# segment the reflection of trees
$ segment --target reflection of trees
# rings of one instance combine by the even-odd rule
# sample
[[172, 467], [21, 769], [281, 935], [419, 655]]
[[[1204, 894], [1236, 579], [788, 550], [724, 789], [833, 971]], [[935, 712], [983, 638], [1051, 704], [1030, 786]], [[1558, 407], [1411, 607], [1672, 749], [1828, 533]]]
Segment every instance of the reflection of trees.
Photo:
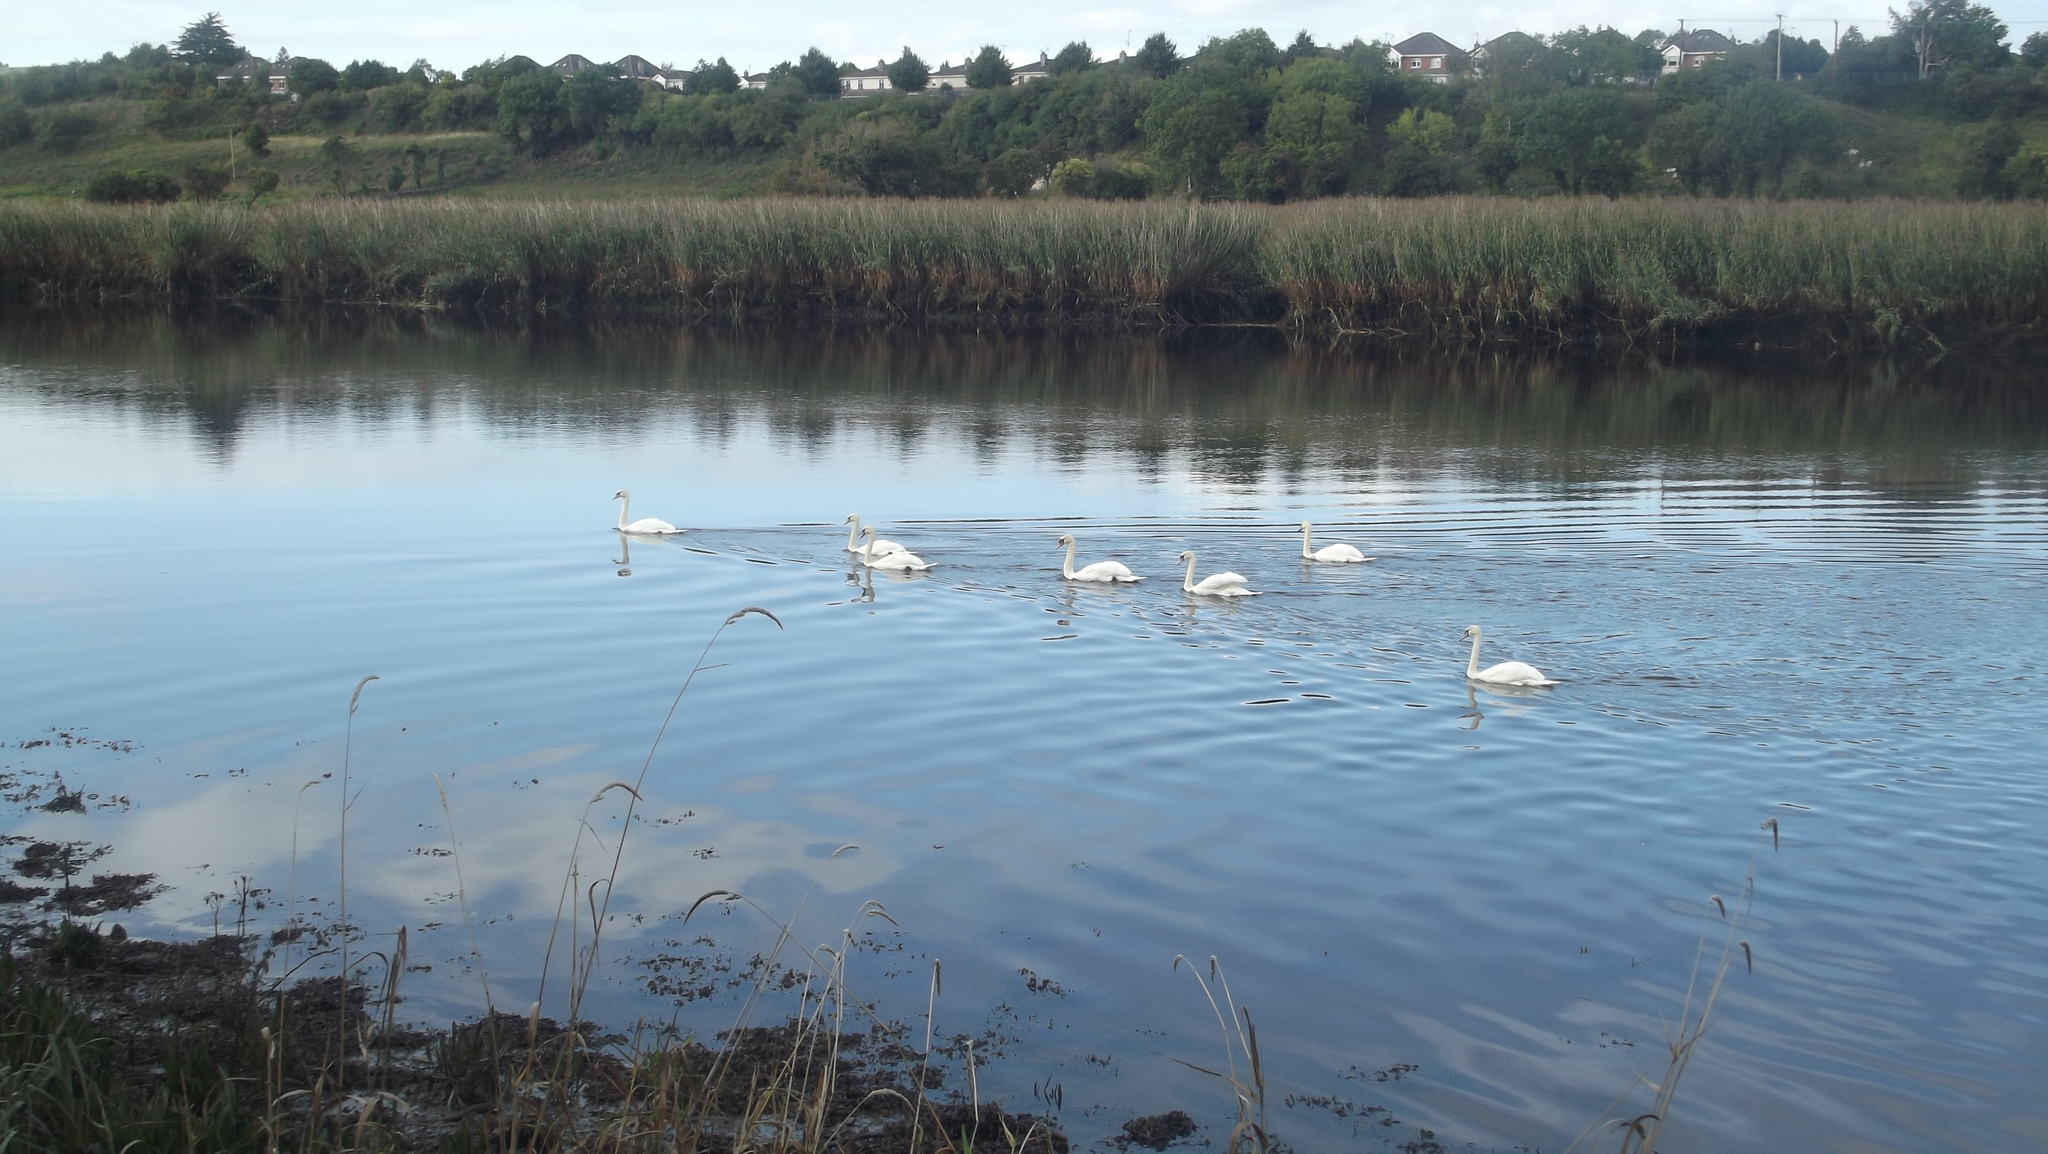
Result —
[[2020, 369], [1977, 364], [1797, 366], [1751, 355], [1672, 366], [1637, 356], [1563, 357], [1497, 349], [1291, 345], [1270, 330], [1141, 337], [1015, 336], [862, 332], [811, 337], [626, 327], [482, 329], [415, 317], [327, 313], [295, 318], [35, 317], [0, 327], [0, 351], [13, 365], [54, 368], [31, 386], [86, 406], [114, 405], [186, 426], [212, 451], [226, 457], [250, 420], [427, 420], [448, 409], [510, 429], [536, 425], [638, 437], [654, 421], [677, 418], [701, 444], [722, 445], [750, 427], [799, 452], [819, 453], [848, 433], [865, 433], [909, 454], [940, 433], [992, 463], [1011, 444], [1074, 467], [1105, 453], [1148, 475], [1183, 466], [1201, 480], [1230, 484], [1298, 478], [1313, 467], [1364, 484], [1454, 470], [1501, 484], [1561, 488], [1640, 477], [1651, 464], [1670, 482], [1697, 475], [1799, 476], [1912, 497], [1973, 492], [1986, 472], [2048, 443], [2048, 403]]

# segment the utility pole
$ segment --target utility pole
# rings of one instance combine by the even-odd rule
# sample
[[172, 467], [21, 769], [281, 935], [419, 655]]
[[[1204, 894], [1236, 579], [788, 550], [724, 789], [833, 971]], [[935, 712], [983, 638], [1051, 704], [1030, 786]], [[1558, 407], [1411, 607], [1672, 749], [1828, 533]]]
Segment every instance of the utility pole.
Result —
[[1839, 51], [1839, 42], [1840, 38], [1839, 19], [1833, 22], [1834, 29], [1831, 52], [1829, 60], [1829, 68], [1832, 73], [1838, 73], [1838, 68], [1836, 63]]
[[1782, 63], [1784, 34], [1783, 29], [1784, 14], [1777, 14], [1778, 28], [1776, 43], [1776, 80], [1781, 83], [1783, 75]]

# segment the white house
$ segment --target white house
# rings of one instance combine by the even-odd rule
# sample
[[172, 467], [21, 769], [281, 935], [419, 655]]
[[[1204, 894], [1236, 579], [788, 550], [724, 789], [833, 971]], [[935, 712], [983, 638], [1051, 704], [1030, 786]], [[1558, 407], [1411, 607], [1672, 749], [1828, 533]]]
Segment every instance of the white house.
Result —
[[1394, 46], [1391, 52], [1396, 69], [1403, 75], [1426, 79], [1439, 84], [1447, 83], [1452, 75], [1451, 66], [1462, 53], [1455, 46], [1436, 34], [1424, 32], [1413, 36]]
[[1667, 41], [1662, 50], [1664, 61], [1660, 74], [1667, 75], [1683, 70], [1701, 67], [1708, 63], [1724, 59], [1736, 46], [1731, 39], [1712, 29], [1700, 29], [1689, 32], [1681, 32]]
[[1036, 63], [1028, 62], [1012, 69], [1012, 85], [1021, 84], [1046, 78], [1051, 75], [1048, 56], [1043, 51]]
[[887, 75], [888, 67], [886, 62], [879, 62], [874, 68], [859, 70], [842, 75], [840, 79], [842, 98], [858, 98], [889, 90], [892, 86]]
[[741, 78], [741, 87], [749, 89], [765, 89], [768, 85], [770, 78], [770, 73], [743, 74]]
[[930, 72], [927, 91], [935, 91], [948, 88], [964, 91], [970, 87], [966, 77], [967, 61], [963, 61], [958, 67], [945, 62]]

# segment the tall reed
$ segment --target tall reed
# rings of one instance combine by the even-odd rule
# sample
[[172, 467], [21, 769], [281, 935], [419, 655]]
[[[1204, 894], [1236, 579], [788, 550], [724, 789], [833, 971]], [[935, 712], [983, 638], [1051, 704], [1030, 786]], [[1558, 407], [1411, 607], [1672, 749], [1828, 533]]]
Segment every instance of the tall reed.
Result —
[[1787, 337], [1841, 340], [2006, 341], [2048, 337], [2048, 208], [2039, 205], [1441, 198], [1420, 201], [1338, 200], [1293, 206], [765, 199], [741, 201], [309, 201], [263, 209], [185, 204], [151, 208], [26, 201], [0, 205], [0, 291], [17, 299], [169, 302], [238, 301], [548, 313], [1014, 327], [1053, 325], [1134, 329], [1254, 321], [1310, 330], [1549, 340]]

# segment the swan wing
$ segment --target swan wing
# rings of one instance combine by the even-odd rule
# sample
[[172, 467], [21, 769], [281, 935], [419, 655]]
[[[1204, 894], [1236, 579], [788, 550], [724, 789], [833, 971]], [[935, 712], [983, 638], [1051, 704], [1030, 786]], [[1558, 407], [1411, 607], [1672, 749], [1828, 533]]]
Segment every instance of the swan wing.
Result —
[[898, 553], [905, 553], [910, 552], [899, 543], [883, 539], [877, 539], [872, 542], [871, 553], [877, 557]]
[[657, 518], [642, 518], [624, 526], [621, 531], [633, 534], [671, 534], [683, 532], [671, 524]]
[[1072, 579], [1093, 582], [1133, 582], [1141, 579], [1132, 573], [1124, 564], [1114, 561], [1103, 561], [1090, 564], [1075, 572]]
[[1235, 596], [1244, 595], [1250, 591], [1243, 589], [1248, 579], [1243, 576], [1232, 572], [1222, 572], [1205, 578], [1193, 586], [1192, 592], [1207, 595]]
[[1339, 563], [1356, 563], [1368, 561], [1372, 559], [1364, 555], [1356, 548], [1348, 544], [1337, 543], [1322, 548], [1313, 553], [1313, 559], [1320, 562]]
[[1525, 686], [1556, 685], [1557, 681], [1547, 678], [1537, 669], [1529, 664], [1517, 661], [1498, 663], [1480, 672], [1475, 680], [1498, 684]]
[[911, 553], [900, 551], [882, 556], [870, 558], [867, 563], [870, 568], [878, 568], [886, 570], [922, 570], [931, 568], [931, 564]]

